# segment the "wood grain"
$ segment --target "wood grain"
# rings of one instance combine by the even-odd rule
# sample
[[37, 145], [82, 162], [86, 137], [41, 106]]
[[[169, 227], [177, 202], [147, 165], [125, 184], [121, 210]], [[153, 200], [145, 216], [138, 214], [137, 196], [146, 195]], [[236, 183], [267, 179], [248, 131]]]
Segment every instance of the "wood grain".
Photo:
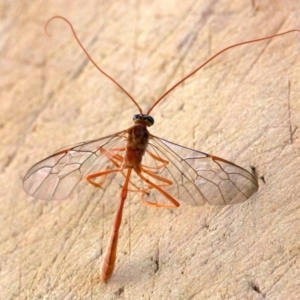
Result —
[[89, 63], [64, 23], [58, 20], [49, 25], [50, 38], [44, 34], [44, 23], [54, 15], [63, 15], [71, 21], [82, 41], [96, 61], [131, 93], [145, 111], [169, 87], [215, 52], [233, 43], [300, 27], [300, 8], [295, 1], [242, 1], [113, 1], [56, 1], [46, 1], [20, 2], [3, 1], [0, 8], [1, 93], [0, 126], [1, 141], [0, 208], [0, 299], [263, 299], [298, 299], [300, 292], [299, 192], [300, 188], [299, 154], [300, 96], [300, 35], [295, 34], [253, 45], [238, 48], [221, 56], [167, 97], [153, 112], [155, 123], [151, 132], [171, 141], [228, 159], [249, 170], [254, 165], [259, 175], [264, 175], [265, 183], [260, 181], [260, 190], [246, 203], [228, 207], [190, 207], [183, 204], [177, 209], [154, 209], [143, 206], [134, 194], [130, 195], [126, 203], [115, 273], [107, 284], [100, 282], [99, 270], [103, 252], [106, 247], [119, 195], [119, 187], [112, 182], [105, 191], [98, 191], [84, 182], [67, 201], [48, 202], [34, 199], [26, 195], [22, 188], [22, 178], [30, 167], [62, 146], [100, 137], [131, 126], [132, 115], [137, 112], [132, 102]]

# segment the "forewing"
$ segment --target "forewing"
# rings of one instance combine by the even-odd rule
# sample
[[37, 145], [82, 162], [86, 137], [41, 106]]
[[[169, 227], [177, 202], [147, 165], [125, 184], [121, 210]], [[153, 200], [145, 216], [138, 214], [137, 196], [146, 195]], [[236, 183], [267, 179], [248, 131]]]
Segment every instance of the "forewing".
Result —
[[[95, 171], [104, 170], [111, 164], [106, 155], [103, 155], [103, 148], [108, 153], [112, 148], [116, 149], [125, 147], [126, 137], [126, 131], [124, 131], [99, 139], [81, 143], [58, 150], [54, 154], [34, 165], [27, 173], [24, 178], [23, 183], [24, 190], [30, 195], [38, 199], [51, 200], [59, 200], [67, 198], [74, 188], [83, 177], [88, 174]], [[115, 150], [113, 154], [117, 154]]]
[[206, 202], [212, 205], [223, 205], [239, 203], [244, 201], [258, 190], [258, 184], [256, 178], [246, 170], [232, 163], [221, 158], [217, 157], [181, 146], [157, 137], [151, 136], [148, 149], [152, 153], [165, 160], [170, 162], [163, 167], [158, 169], [156, 173], [160, 176], [171, 180], [173, 184], [164, 188], [172, 197], [185, 202], [191, 205], [202, 205]]

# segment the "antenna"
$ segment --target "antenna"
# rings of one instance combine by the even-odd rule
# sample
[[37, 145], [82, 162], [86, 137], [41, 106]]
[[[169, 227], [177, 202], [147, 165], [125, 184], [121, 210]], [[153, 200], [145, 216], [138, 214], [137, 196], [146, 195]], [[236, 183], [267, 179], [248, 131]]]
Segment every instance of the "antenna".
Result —
[[54, 16], [48, 20], [45, 26], [45, 32], [48, 36], [52, 36], [49, 34], [48, 33], [47, 28], [50, 22], [54, 19], [61, 19], [67, 23], [70, 27], [75, 38], [77, 42], [86, 55], [87, 57], [98, 70], [105, 76], [109, 79], [123, 91], [132, 101], [137, 107], [140, 113], [142, 114], [142, 110], [135, 100], [130, 94], [130, 93], [125, 90], [116, 80], [109, 75], [97, 65], [83, 45], [80, 41], [73, 27], [71, 22], [64, 17], [60, 16]]
[[148, 109], [147, 115], [151, 114], [150, 113], [156, 105], [160, 102], [170, 93], [178, 86], [183, 82], [192, 76], [206, 65], [211, 61], [223, 53], [229, 50], [230, 49], [243, 45], [257, 42], [277, 37], [293, 32], [300, 32], [300, 30], [296, 29], [292, 29], [292, 30], [287, 31], [277, 34], [261, 38], [258, 38], [238, 43], [234, 44], [223, 49], [212, 56], [203, 63], [193, 71], [187, 75], [175, 84], [169, 89], [160, 97], [158, 98], [149, 110]]

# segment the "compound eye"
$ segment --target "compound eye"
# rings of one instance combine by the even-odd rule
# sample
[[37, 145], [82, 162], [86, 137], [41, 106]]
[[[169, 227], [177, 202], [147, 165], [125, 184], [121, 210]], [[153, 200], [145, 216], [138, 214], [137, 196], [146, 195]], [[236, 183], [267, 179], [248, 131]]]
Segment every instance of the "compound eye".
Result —
[[141, 115], [139, 114], [135, 114], [133, 117], [133, 121], [138, 120], [136, 119], [141, 119]]
[[146, 119], [149, 124], [149, 126], [152, 126], [154, 123], [154, 118], [150, 116], [147, 116]]

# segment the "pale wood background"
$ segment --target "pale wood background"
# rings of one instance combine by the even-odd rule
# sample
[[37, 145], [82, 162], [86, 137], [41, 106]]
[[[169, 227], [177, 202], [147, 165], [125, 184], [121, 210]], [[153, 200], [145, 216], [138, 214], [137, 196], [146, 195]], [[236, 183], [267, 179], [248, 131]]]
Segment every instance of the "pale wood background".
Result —
[[1, 98], [0, 123], [1, 144], [0, 205], [0, 299], [263, 299], [300, 299], [300, 205], [299, 136], [300, 114], [300, 34], [293, 34], [277, 39], [236, 49], [220, 57], [179, 88], [152, 112], [156, 122], [151, 132], [172, 141], [229, 159], [250, 170], [251, 165], [256, 167], [259, 174], [265, 176], [266, 183], [260, 182], [260, 189], [248, 202], [228, 207], [190, 207], [184, 204], [175, 210], [153, 209], [143, 206], [135, 195], [130, 195], [126, 204], [115, 273], [107, 285], [99, 281], [99, 269], [103, 252], [106, 247], [118, 198], [119, 187], [112, 183], [104, 193], [83, 183], [68, 200], [48, 202], [28, 197], [22, 189], [22, 178], [31, 166], [62, 146], [103, 136], [131, 126], [132, 115], [137, 112], [133, 104], [91, 65], [75, 42], [67, 25], [60, 21], [50, 23], [51, 39], [44, 34], [44, 24], [51, 16], [59, 14], [71, 20], [79, 36], [97, 62], [133, 94], [144, 110], [171, 85], [217, 51], [233, 43], [300, 27], [300, 9], [297, 1], [242, 1], [234, 0], [206, 1], [87, 1], [6, 1], [0, 3]]

